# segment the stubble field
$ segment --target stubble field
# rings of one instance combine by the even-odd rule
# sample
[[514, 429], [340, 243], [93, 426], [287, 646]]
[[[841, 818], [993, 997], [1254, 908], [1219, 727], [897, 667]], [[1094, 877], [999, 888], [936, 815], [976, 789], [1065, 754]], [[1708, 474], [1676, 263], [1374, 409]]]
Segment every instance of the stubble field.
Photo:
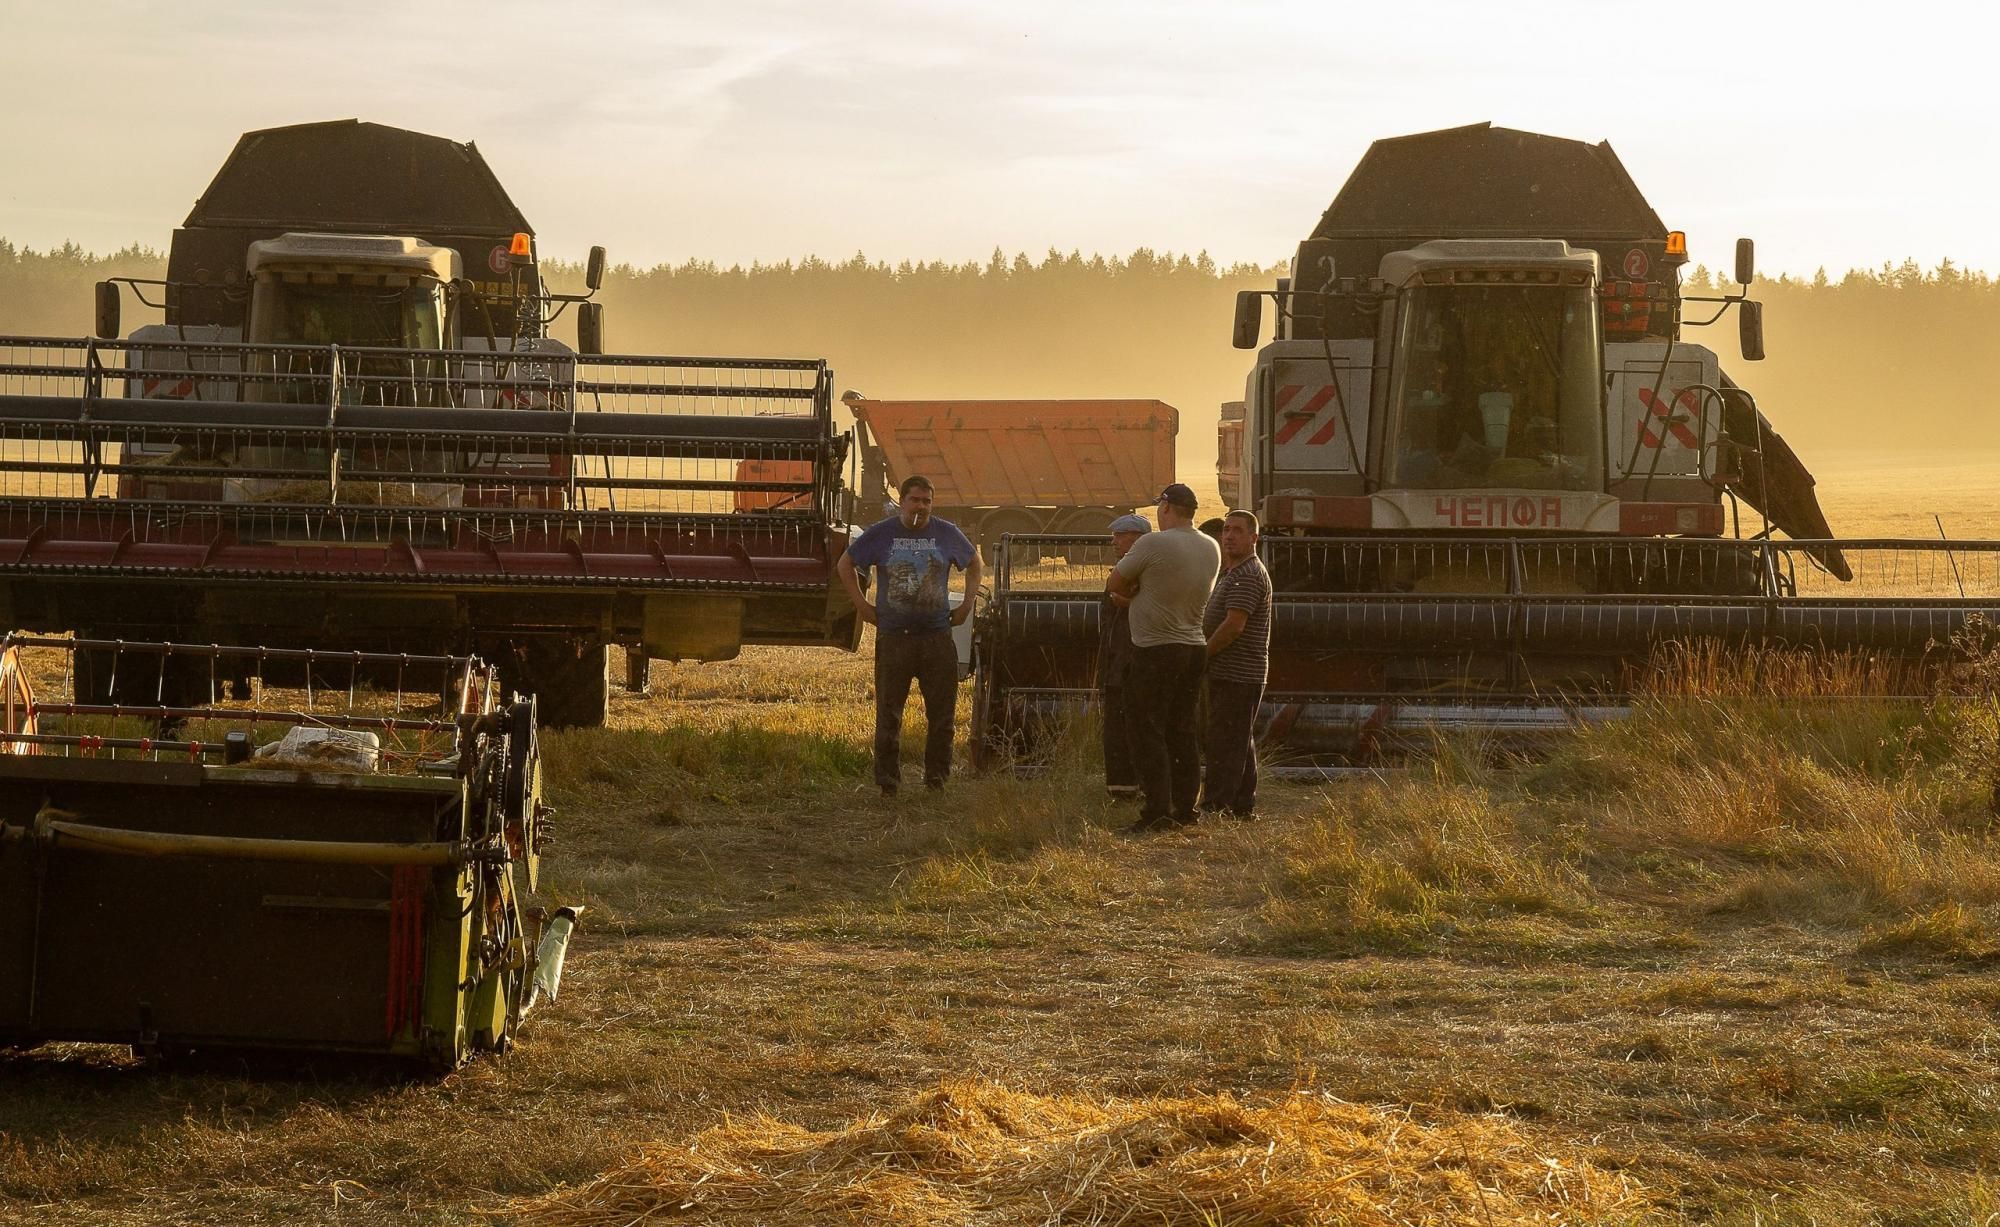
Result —
[[1985, 1224], [2000, 1212], [2000, 876], [1993, 796], [2000, 719], [1987, 701], [1898, 706], [1772, 699], [1730, 683], [1573, 737], [1534, 762], [1494, 760], [1477, 742], [1445, 742], [1404, 773], [1328, 786], [1269, 785], [1262, 820], [1137, 841], [1119, 835], [1133, 813], [1103, 801], [1083, 743], [1040, 779], [956, 777], [949, 792], [881, 801], [868, 774], [869, 658], [764, 649], [727, 664], [657, 669], [650, 698], [618, 697], [610, 729], [551, 735], [546, 746], [560, 834], [544, 894], [589, 907], [558, 1004], [533, 1020], [516, 1052], [431, 1083], [350, 1067], [147, 1069], [111, 1049], [59, 1046], [0, 1056], [0, 1221], [46, 1223], [405, 1222], [1446, 1223]]

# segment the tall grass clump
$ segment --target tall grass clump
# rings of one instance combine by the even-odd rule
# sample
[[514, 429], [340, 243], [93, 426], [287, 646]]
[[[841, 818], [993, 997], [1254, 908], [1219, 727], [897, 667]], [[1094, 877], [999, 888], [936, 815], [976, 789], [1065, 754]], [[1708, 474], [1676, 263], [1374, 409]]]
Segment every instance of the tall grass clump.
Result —
[[1329, 794], [1320, 812], [1304, 825], [1281, 833], [1271, 856], [1273, 868], [1259, 916], [1265, 946], [1280, 952], [1335, 955], [1424, 951], [1468, 925], [1525, 915], [1579, 915], [1590, 907], [1588, 884], [1572, 863], [1570, 847], [1560, 831], [1539, 831], [1523, 805], [1480, 787], [1433, 778], [1389, 781], [1347, 794]]
[[1151, 878], [1131, 858], [1118, 856], [1113, 828], [1135, 816], [1135, 809], [1110, 802], [1102, 781], [1097, 717], [1093, 712], [1046, 731], [1037, 749], [1041, 769], [1025, 777], [1004, 770], [953, 785], [950, 805], [899, 827], [894, 846], [913, 862], [902, 877], [900, 907], [936, 911], [1014, 911], [1066, 913], [1102, 905], [1108, 898], [1130, 894]]
[[1638, 698], [1628, 719], [1583, 730], [1525, 775], [1521, 787], [1579, 816], [1592, 829], [1592, 870], [1601, 882], [1663, 855], [1700, 867], [1711, 909], [1765, 919], [1852, 927], [1892, 925], [1946, 905], [1975, 910], [2000, 904], [2000, 870], [1994, 859], [1992, 755], [2000, 734], [1994, 703], [1949, 678], [1927, 698], [1887, 699], [1874, 696], [1911, 692], [1910, 679], [1890, 677], [1883, 665], [1855, 654], [1694, 649], [1668, 657]]
[[708, 728], [675, 725], [653, 730], [585, 729], [551, 731], [544, 734], [545, 787], [555, 797], [583, 799], [597, 805], [660, 801], [691, 790], [711, 799], [730, 790], [791, 793], [833, 786], [866, 776], [872, 764], [868, 748], [851, 739], [793, 729], [777, 728], [744, 721]]

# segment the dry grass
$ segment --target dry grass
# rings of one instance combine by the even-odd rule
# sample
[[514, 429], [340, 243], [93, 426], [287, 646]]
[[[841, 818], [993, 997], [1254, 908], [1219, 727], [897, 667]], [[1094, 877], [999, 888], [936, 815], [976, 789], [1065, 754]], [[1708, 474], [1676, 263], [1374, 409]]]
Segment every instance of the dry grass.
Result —
[[1630, 1181], [1575, 1158], [1543, 1153], [1501, 1118], [1473, 1118], [1427, 1127], [1400, 1110], [1370, 1108], [1306, 1093], [1284, 1095], [1262, 1107], [1228, 1097], [1099, 1101], [1023, 1094], [987, 1082], [961, 1081], [929, 1090], [898, 1109], [832, 1130], [814, 1131], [765, 1116], [726, 1122], [679, 1146], [650, 1148], [630, 1163], [582, 1186], [511, 1206], [522, 1222], [550, 1227], [618, 1227], [659, 1217], [701, 1224], [899, 1223], [920, 1226], [1146, 1222], [1167, 1227], [1275, 1227], [1324, 1223], [1363, 1226], [1474, 1221], [1510, 1225], [1606, 1222], [1644, 1208]]
[[[866, 1131], [921, 1117], [936, 1088], [969, 1086], [1084, 1126], [1040, 1134], [1049, 1156], [1078, 1151], [1088, 1121], [1162, 1121], [1163, 1105], [1229, 1105], [1241, 1118], [1320, 1105], [1353, 1133], [1408, 1117], [1399, 1140], [1464, 1138], [1462, 1170], [1505, 1192], [1503, 1158], [1547, 1155], [1629, 1178], [1644, 1203], [1611, 1220], [1733, 1224], [1981, 1224], [2000, 1208], [2000, 999], [1989, 974], [2000, 903], [1992, 804], [1996, 723], [1990, 706], [1655, 696], [1630, 721], [1581, 731], [1532, 762], [1500, 761], [1478, 743], [1449, 742], [1403, 778], [1323, 788], [1268, 786], [1264, 820], [1142, 840], [1121, 837], [1132, 811], [1105, 802], [1079, 748], [1041, 779], [958, 778], [941, 800], [914, 789], [885, 804], [870, 781], [868, 661], [775, 649], [721, 665], [658, 670], [653, 698], [619, 698], [612, 730], [551, 735], [547, 754], [562, 843], [547, 864], [551, 896], [592, 904], [559, 1001], [511, 1055], [429, 1084], [337, 1067], [152, 1070], [87, 1045], [0, 1057], [0, 1220], [65, 1223], [269, 1221], [466, 1222], [613, 1174], [665, 1174], [635, 1197], [701, 1178], [690, 1163], [748, 1162], [732, 1196], [775, 1196], [811, 1157], [837, 1188], [865, 1177], [850, 1160]], [[1080, 1184], [1058, 1169], [1023, 1167], [994, 1186], [912, 1168], [938, 1213], [1033, 1173], [1051, 1199]], [[713, 1222], [765, 1223], [774, 1213], [713, 1203]], [[1506, 1221], [1500, 1200], [1432, 1221]], [[1208, 1165], [1244, 1144], [1172, 1153]]]

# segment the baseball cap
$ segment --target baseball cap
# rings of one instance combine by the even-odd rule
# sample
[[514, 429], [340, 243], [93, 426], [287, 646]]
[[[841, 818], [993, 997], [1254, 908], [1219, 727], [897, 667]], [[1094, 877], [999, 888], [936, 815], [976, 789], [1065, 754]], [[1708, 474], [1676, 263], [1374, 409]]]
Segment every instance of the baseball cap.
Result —
[[1157, 497], [1156, 501], [1165, 501], [1171, 504], [1191, 511], [1199, 507], [1196, 496], [1190, 487], [1181, 483], [1173, 483], [1166, 486]]
[[1151, 523], [1138, 514], [1127, 514], [1112, 520], [1108, 530], [1114, 534], [1123, 532], [1146, 533], [1152, 530]]

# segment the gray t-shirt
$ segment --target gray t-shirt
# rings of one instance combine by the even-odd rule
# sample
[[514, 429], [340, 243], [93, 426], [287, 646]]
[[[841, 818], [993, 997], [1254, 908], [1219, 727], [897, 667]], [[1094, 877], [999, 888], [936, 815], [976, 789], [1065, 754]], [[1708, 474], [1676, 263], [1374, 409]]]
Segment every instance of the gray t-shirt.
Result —
[[1204, 646], [1206, 641], [1202, 628], [1202, 614], [1220, 568], [1220, 550], [1216, 542], [1190, 525], [1147, 534], [1139, 539], [1114, 570], [1140, 586], [1129, 611], [1132, 644], [1138, 648], [1178, 644]]

